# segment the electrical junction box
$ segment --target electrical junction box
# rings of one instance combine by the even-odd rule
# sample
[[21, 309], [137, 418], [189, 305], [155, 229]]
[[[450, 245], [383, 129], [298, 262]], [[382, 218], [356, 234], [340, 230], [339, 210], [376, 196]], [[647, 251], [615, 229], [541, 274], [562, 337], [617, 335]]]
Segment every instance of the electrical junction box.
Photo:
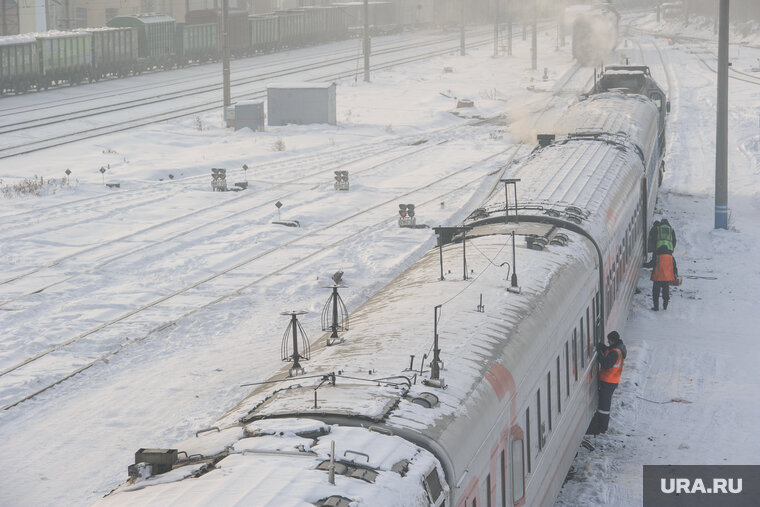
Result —
[[324, 123], [336, 126], [336, 83], [281, 83], [267, 85], [267, 108], [268, 122], [270, 126], [281, 126], [289, 124], [303, 124]]
[[236, 131], [244, 128], [249, 128], [253, 131], [264, 131], [266, 116], [264, 109], [264, 100], [238, 101], [234, 107], [234, 118], [233, 116], [234, 128]]

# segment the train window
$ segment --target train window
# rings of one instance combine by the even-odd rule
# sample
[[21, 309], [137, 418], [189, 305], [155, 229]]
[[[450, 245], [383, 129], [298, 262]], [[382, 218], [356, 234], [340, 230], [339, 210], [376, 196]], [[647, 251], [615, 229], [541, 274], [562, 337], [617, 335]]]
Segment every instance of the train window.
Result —
[[560, 359], [559, 354], [556, 359], [556, 373], [557, 383], [556, 381], [557, 389], [557, 405], [558, 413], [561, 413], [561, 378], [560, 369], [561, 371], [560, 363]]
[[539, 388], [536, 395], [537, 409], [537, 432], [536, 436], [538, 445], [539, 452], [543, 447], [543, 439], [542, 422], [541, 403], [540, 388]]
[[435, 467], [424, 477], [424, 485], [432, 505], [437, 506], [441, 505], [445, 502], [445, 497], [438, 473]]
[[595, 303], [594, 326], [594, 344], [599, 343], [600, 339], [599, 335], [601, 331], [601, 301], [600, 296], [598, 290], [595, 295]]
[[527, 470], [529, 474], [531, 471], [531, 456], [532, 452], [530, 436], [530, 418], [529, 407], [526, 410], [526, 419], [525, 423], [526, 431], [527, 463]]
[[551, 433], [552, 430], [552, 414], [551, 391], [551, 372], [547, 372], [547, 408], [548, 428]]
[[593, 348], [591, 344], [591, 328], [590, 313], [590, 309], [587, 305], [586, 314], [586, 321], [587, 329], [586, 327], [587, 355], [589, 362], [593, 355]]
[[488, 474], [486, 480], [486, 490], [485, 499], [486, 507], [491, 507], [491, 476], [492, 475]]
[[574, 379], [577, 383], [578, 379], [577, 358], [577, 336], [575, 328], [573, 332], [572, 347], [572, 357], [573, 367]]
[[650, 98], [653, 100], [658, 110], [658, 111], [662, 112], [663, 108], [662, 110], [663, 99], [662, 95], [658, 93], [653, 93]]
[[505, 450], [501, 450], [501, 455], [500, 463], [501, 469], [501, 503], [502, 507], [506, 507], [507, 503], [506, 488], [506, 454]]
[[525, 495], [524, 486], [524, 462], [523, 458], [524, 452], [523, 440], [513, 440], [511, 445], [512, 465], [511, 483], [513, 495], [513, 504], [516, 504], [523, 499]]
[[565, 348], [565, 362], [566, 384], [566, 388], [567, 396], [570, 397], [570, 378], [569, 355], [569, 345], [566, 341]]
[[585, 351], [584, 344], [585, 340], [584, 339], [584, 321], [582, 316], [580, 322], [580, 349], [581, 369], [585, 368], [585, 358], [584, 349]]

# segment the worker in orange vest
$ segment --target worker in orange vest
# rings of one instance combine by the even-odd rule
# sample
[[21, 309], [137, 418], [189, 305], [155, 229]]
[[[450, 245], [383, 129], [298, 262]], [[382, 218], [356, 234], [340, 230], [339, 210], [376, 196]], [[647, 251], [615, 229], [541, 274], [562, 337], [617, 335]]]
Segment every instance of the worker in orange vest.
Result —
[[627, 354], [626, 348], [618, 332], [613, 331], [606, 335], [610, 346], [606, 346], [602, 343], [597, 344], [597, 350], [599, 354], [600, 373], [599, 382], [599, 396], [598, 409], [592, 424], [592, 434], [603, 433], [607, 431], [609, 423], [611, 402], [612, 396], [620, 380], [622, 370], [624, 361]]
[[655, 255], [653, 266], [653, 270], [650, 278], [653, 282], [652, 294], [653, 300], [653, 311], [659, 311], [659, 300], [660, 294], [662, 291], [663, 307], [665, 311], [668, 307], [670, 297], [669, 288], [670, 284], [676, 281], [678, 277], [678, 273], [676, 261], [672, 255], [668, 253], [660, 253]]

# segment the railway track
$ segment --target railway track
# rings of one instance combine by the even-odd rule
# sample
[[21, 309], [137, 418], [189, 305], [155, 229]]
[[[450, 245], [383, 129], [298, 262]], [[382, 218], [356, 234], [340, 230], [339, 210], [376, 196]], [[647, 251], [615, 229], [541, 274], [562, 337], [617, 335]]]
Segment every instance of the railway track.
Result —
[[[217, 109], [221, 106], [221, 101], [216, 97], [202, 102], [153, 113], [143, 114], [137, 118], [65, 133], [50, 135], [42, 139], [21, 142], [0, 147], [0, 159], [6, 159], [76, 142], [166, 121], [195, 115]], [[400, 49], [392, 49], [376, 52], [374, 56], [391, 56], [390, 60], [373, 66], [373, 72], [403, 64], [413, 63], [449, 53], [455, 50], [452, 39], [445, 41], [446, 47], [432, 50], [411, 56], [393, 57]], [[299, 72], [321, 70], [356, 61], [354, 55], [329, 62], [291, 68], [238, 82], [238, 86], [259, 82], [263, 80], [286, 77]], [[151, 98], [146, 101], [123, 105], [95, 112], [71, 115], [67, 114], [47, 123], [35, 124], [34, 127], [40, 128], [75, 119], [91, 118], [102, 114], [143, 107], [165, 102], [166, 98]], [[333, 71], [308, 79], [310, 81], [340, 80], [355, 75], [355, 69]], [[256, 90], [236, 92], [238, 100], [258, 99], [266, 96], [266, 87], [259, 86]], [[172, 100], [211, 93], [220, 89], [220, 85], [212, 85], [200, 91], [193, 91], [177, 94]], [[468, 43], [468, 48], [472, 49], [490, 43], [487, 39]], [[3, 133], [24, 132], [27, 128], [10, 128]], [[423, 46], [434, 45], [430, 43]]]
[[[675, 41], [697, 42], [702, 48], [715, 59], [715, 63], [709, 62], [698, 53], [693, 51], [690, 51], [707, 69], [713, 73], [717, 74], [717, 53], [706, 46], [709, 44], [714, 46], [718, 43], [713, 40], [703, 38], [679, 35], [674, 35], [669, 38]], [[755, 85], [760, 85], [760, 75], [753, 74], [729, 67], [729, 78], [737, 81], [744, 82]], [[638, 33], [655, 37], [669, 37], [662, 34], [629, 26], [628, 28]], [[741, 46], [760, 49], [756, 46], [745, 44], [739, 44]], [[659, 47], [655, 44], [659, 51]]]
[[[462, 185], [477, 183], [489, 175], [479, 175], [473, 180], [467, 179], [453, 188], [419, 200], [419, 195], [425, 191], [458, 176], [465, 175], [473, 170], [474, 164], [453, 171], [440, 178], [373, 203], [369, 207], [342, 217], [332, 223], [295, 237], [204, 278], [158, 298], [56, 345], [9, 367], [0, 372], [1, 379], [58, 351], [138, 314], [172, 299], [180, 297], [201, 286], [217, 280], [229, 274], [235, 278], [248, 277], [254, 280], [224, 292], [207, 302], [179, 315], [139, 336], [123, 342], [116, 348], [76, 368], [65, 375], [54, 379], [45, 378], [40, 371], [34, 384], [43, 386], [3, 406], [2, 411], [7, 410], [33, 398], [97, 364], [104, 362], [125, 349], [143, 341], [180, 320], [218, 303], [231, 298], [272, 277], [287, 271], [311, 258], [336, 249], [345, 242], [372, 229], [376, 229], [396, 220], [395, 214], [389, 218], [384, 208], [403, 199], [415, 196], [420, 206], [439, 201], [451, 193], [461, 191]], [[511, 147], [479, 160], [479, 165], [508, 151], [517, 152], [518, 148]], [[369, 225], [356, 224], [356, 218], [377, 215]], [[323, 243], [322, 235], [329, 231], [333, 241], [325, 247], [317, 246]], [[308, 251], [286, 254], [284, 249], [295, 245]], [[274, 270], [266, 268], [262, 264], [269, 266], [273, 257], [277, 257], [280, 267]], [[316, 239], [319, 244], [309, 247], [308, 242]], [[346, 230], [339, 234], [334, 231], [342, 228]]]
[[[7, 386], [3, 390], [19, 394], [4, 400], [1, 411], [5, 411], [39, 395], [94, 366], [102, 363], [135, 344], [142, 342], [183, 319], [220, 302], [234, 297], [249, 289], [316, 257], [338, 248], [359, 235], [383, 227], [396, 219], [396, 215], [389, 217], [384, 208], [390, 204], [413, 196], [418, 206], [438, 202], [446, 196], [483, 179], [489, 175], [472, 176], [473, 164], [450, 172], [444, 176], [398, 193], [388, 198], [380, 198], [360, 211], [354, 211], [316, 229], [295, 237], [281, 235], [274, 246], [178, 288], [171, 289], [166, 293], [76, 334], [72, 337], [31, 355], [5, 368], [0, 374], [0, 381]], [[439, 133], [439, 137], [429, 136], [426, 145], [420, 145], [401, 157], [411, 156], [432, 146], [444, 144], [452, 138], [453, 132]], [[303, 176], [302, 181], [290, 181], [301, 186], [305, 183], [318, 186], [325, 183], [313, 182], [314, 177], [324, 181], [324, 173], [330, 174], [332, 167]], [[541, 115], [550, 107], [550, 103], [575, 76], [579, 68], [575, 68], [565, 76], [543, 109]], [[512, 151], [510, 161], [520, 149], [517, 145], [484, 158], [480, 163]], [[451, 180], [458, 181], [453, 189], [439, 190], [431, 197], [426, 193]], [[157, 308], [169, 305], [170, 317], [156, 315]], [[121, 259], [145, 249], [134, 248], [116, 255]], [[369, 173], [391, 162], [386, 160], [361, 171]], [[262, 265], [270, 265], [275, 258], [279, 268], [263, 270]], [[330, 233], [330, 246], [323, 247], [325, 233]], [[472, 123], [493, 124], [493, 119], [484, 119]], [[21, 295], [18, 300], [40, 292], [36, 290]], [[206, 301], [202, 304], [196, 303], [201, 293]], [[254, 207], [233, 214], [244, 215]], [[97, 357], [91, 357], [94, 350], [102, 351]], [[78, 275], [69, 278], [53, 284], [65, 283]], [[19, 393], [19, 382], [26, 387]], [[52, 357], [60, 351], [61, 358]], [[198, 228], [210, 225], [202, 222]], [[149, 313], [153, 317], [142, 317]], [[35, 380], [28, 382], [30, 376]]]
[[[25, 109], [19, 112], [5, 111], [0, 117], [26, 115], [40, 111], [47, 115], [39, 118], [22, 119], [0, 124], [0, 134], [7, 134], [33, 128], [54, 125], [62, 122], [106, 114], [140, 106], [144, 106], [221, 90], [218, 70], [193, 76], [195, 83], [188, 85], [187, 78], [171, 79], [156, 86], [137, 86], [136, 90], [144, 89], [150, 93], [146, 96], [127, 100], [112, 100], [132, 92], [136, 89], [121, 90], [118, 94], [109, 92], [102, 96], [93, 94], [85, 98], [77, 99], [68, 104], [90, 103], [94, 100], [109, 99], [107, 104], [55, 114], [49, 114], [51, 105], [58, 108], [62, 105], [57, 103]], [[261, 65], [235, 66], [235, 78], [230, 82], [234, 87], [282, 77], [293, 73], [324, 68], [335, 65], [354, 62], [356, 58], [355, 48], [341, 50], [312, 56], [311, 60], [318, 59], [319, 63], [304, 65], [302, 56], [287, 59], [284, 66], [282, 61], [271, 63], [262, 71]], [[412, 45], [408, 44], [385, 44], [375, 48], [375, 54], [381, 56], [412, 48], [421, 48], [438, 45], [444, 42], [452, 42], [452, 36], [436, 38]], [[210, 80], [208, 84], [197, 84], [203, 80]]]
[[[270, 182], [264, 187], [257, 187], [250, 189], [256, 193], [254, 205], [247, 205], [242, 209], [225, 210], [247, 200], [251, 200], [250, 193], [241, 193], [223, 202], [214, 204], [179, 216], [175, 216], [155, 224], [57, 258], [46, 263], [0, 281], [0, 286], [21, 280], [27, 286], [34, 282], [28, 279], [37, 274], [43, 282], [0, 302], [0, 309], [10, 304], [86, 274], [91, 274], [122, 258], [172, 241], [203, 228], [216, 225], [241, 215], [267, 208], [267, 212], [277, 200], [293, 197], [302, 192], [304, 184], [317, 186], [332, 181], [332, 171], [348, 166], [353, 167], [351, 174], [356, 177], [373, 168], [356, 169], [357, 164], [384, 155], [392, 157], [384, 159], [385, 164], [427, 150], [449, 134], [469, 128], [478, 122], [470, 122], [465, 125], [443, 129], [425, 138], [422, 145], [419, 138], [407, 139], [388, 146], [380, 144], [355, 146], [343, 155], [351, 157], [329, 165], [328, 161], [335, 161], [337, 153], [331, 152], [320, 157], [312, 155], [299, 159], [293, 164], [281, 164], [270, 168], [266, 174], [259, 174], [259, 178]], [[50, 282], [51, 275], [43, 271], [73, 259], [79, 260], [80, 264], [97, 263], [83, 272]], [[278, 181], [278, 173], [309, 169], [313, 165], [320, 165], [320, 161], [325, 164], [320, 170], [312, 171], [284, 181]], [[202, 218], [201, 224], [190, 223], [181, 233], [167, 237], [162, 235], [163, 230], [187, 220], [196, 220]], [[20, 225], [24, 233], [16, 236], [9, 236], [9, 240], [20, 241], [42, 235], [51, 230], [31, 230], [25, 225]], [[165, 195], [161, 194], [147, 201], [120, 203], [121, 208], [132, 209], [139, 205], [148, 205], [166, 199]], [[108, 255], [104, 261], [101, 252], [107, 252], [120, 243], [141, 243], [137, 246]], [[71, 225], [83, 225], [95, 219], [91, 216]], [[187, 179], [207, 181], [208, 177], [204, 175]], [[160, 239], [146, 239], [142, 236], [155, 236]], [[86, 260], [88, 256], [94, 260]]]
[[[6, 159], [76, 142], [166, 121], [199, 114], [218, 109], [221, 105], [221, 101], [216, 97], [201, 102], [183, 106], [160, 112], [151, 112], [132, 119], [60, 134], [56, 133], [41, 139], [19, 142], [0, 147], [0, 159]], [[382, 49], [373, 53], [373, 58], [389, 56], [390, 60], [375, 64], [371, 70], [377, 71], [403, 64], [412, 63], [447, 54], [459, 49], [458, 37], [449, 36], [416, 44], [396, 46]], [[8, 123], [0, 129], [0, 133], [11, 134], [17, 132], [23, 132], [31, 128], [41, 128], [75, 119], [92, 118], [104, 114], [150, 106], [167, 101], [166, 94], [141, 99], [137, 99], [87, 112], [64, 113], [48, 120], [26, 120], [22, 122]], [[356, 54], [349, 56], [335, 59], [327, 63], [312, 64], [306, 67], [295, 67], [249, 78], [240, 78], [236, 83], [238, 87], [258, 83], [264, 80], [288, 76], [306, 70], [317, 70], [356, 62]], [[212, 93], [221, 89], [220, 84], [205, 85], [201, 91], [193, 89], [171, 95], [168, 100], [175, 100]], [[476, 32], [472, 32], [466, 47], [472, 49], [493, 43], [488, 29]], [[339, 80], [356, 75], [356, 69], [336, 71], [311, 78], [307, 81], [322, 81]], [[236, 99], [241, 100], [259, 99], [266, 96], [266, 88], [256, 84], [256, 89], [236, 91]], [[409, 56], [393, 57], [399, 51], [423, 48], [442, 44], [446, 47]], [[31, 122], [26, 128], [22, 125], [27, 121]], [[517, 31], [512, 36], [517, 37], [521, 33]]]

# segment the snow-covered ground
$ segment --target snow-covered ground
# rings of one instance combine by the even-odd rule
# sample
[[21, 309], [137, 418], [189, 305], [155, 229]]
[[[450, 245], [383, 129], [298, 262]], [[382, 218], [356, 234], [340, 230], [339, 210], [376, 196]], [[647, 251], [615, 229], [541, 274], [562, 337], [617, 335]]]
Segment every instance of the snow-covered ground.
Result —
[[[515, 57], [492, 58], [489, 45], [463, 58], [456, 54], [373, 74], [373, 83], [346, 81], [338, 85], [338, 126], [273, 127], [262, 133], [223, 130], [218, 113], [209, 113], [0, 162], [2, 186], [33, 176], [60, 179], [68, 167], [72, 172], [70, 185], [49, 185], [40, 196], [0, 197], [1, 264], [0, 321], [3, 329], [0, 371], [51, 347], [124, 317], [33, 372], [20, 368], [0, 384], [2, 407], [49, 383], [52, 367], [62, 375], [125, 344], [124, 350], [30, 400], [0, 413], [0, 439], [3, 443], [0, 505], [82, 505], [98, 498], [123, 481], [136, 449], [181, 441], [213, 422], [248, 392], [239, 384], [261, 380], [279, 366], [279, 345], [287, 320], [278, 313], [294, 308], [310, 310], [302, 325], [315, 336], [331, 273], [345, 270], [344, 297], [351, 311], [421, 255], [435, 241], [430, 230], [400, 230], [395, 224], [398, 202], [417, 202], [418, 222], [433, 225], [456, 223], [483, 198], [518, 143], [548, 130], [574, 95], [551, 93], [570, 72], [569, 46], [555, 52], [554, 30], [540, 33], [539, 72], [530, 71], [529, 41], [515, 37]], [[638, 505], [641, 501], [641, 464], [758, 464], [760, 439], [753, 425], [760, 415], [760, 373], [754, 365], [760, 274], [756, 261], [760, 227], [760, 85], [731, 81], [729, 205], [732, 231], [713, 231], [713, 207], [715, 76], [698, 57], [714, 66], [715, 46], [636, 36], [619, 53], [652, 66], [655, 77], [671, 90], [668, 167], [658, 207], [678, 230], [677, 260], [686, 283], [674, 292], [668, 311], [651, 313], [650, 282], [644, 269], [628, 326], [621, 331], [629, 350], [624, 379], [613, 400], [612, 431], [594, 439], [595, 452], [581, 450], [558, 504]], [[451, 115], [456, 97], [475, 99], [478, 116], [506, 114], [506, 124], [464, 127], [468, 120]], [[211, 193], [209, 168], [227, 167], [231, 181], [249, 180], [250, 190], [237, 193]], [[760, 51], [732, 45], [733, 68], [752, 73]], [[84, 87], [0, 99], [3, 107], [79, 93]], [[350, 170], [352, 191], [338, 194], [332, 188], [332, 170]], [[272, 227], [277, 199], [283, 202], [282, 217], [302, 221], [301, 230]], [[242, 262], [251, 268], [190, 289], [192, 285]], [[184, 295], [128, 318], [132, 311], [188, 287]], [[638, 24], [648, 30], [675, 30], [648, 17]], [[591, 71], [570, 80], [569, 89], [582, 90]], [[99, 167], [109, 167], [104, 180], [121, 183], [121, 189], [104, 189]], [[252, 258], [293, 241], [270, 258]], [[548, 103], [552, 105], [536, 128], [532, 122]], [[655, 39], [667, 65], [663, 68], [654, 44]], [[549, 82], [542, 81], [543, 67], [549, 68]], [[345, 226], [331, 226], [345, 216]], [[316, 248], [333, 244], [327, 253]]]
[[[343, 297], [351, 311], [434, 245], [431, 229], [398, 229], [398, 203], [417, 203], [417, 221], [432, 226], [457, 223], [482, 201], [523, 139], [534, 143], [534, 130], [547, 131], [575, 96], [589, 86], [591, 68], [574, 72], [568, 46], [556, 52], [555, 31], [542, 32], [540, 70], [531, 72], [529, 42], [516, 37], [513, 57], [492, 58], [490, 44], [461, 58], [457, 53], [373, 74], [372, 84], [349, 80], [338, 84], [338, 125], [273, 127], [262, 133], [224, 130], [218, 113], [209, 113], [0, 162], [1, 185], [10, 185], [34, 176], [59, 180], [41, 189], [40, 196], [12, 195], [0, 199], [2, 290], [0, 316], [3, 328], [0, 372], [0, 423], [3, 448], [0, 505], [83, 504], [98, 498], [122, 482], [136, 450], [182, 440], [211, 424], [249, 392], [239, 384], [263, 379], [280, 366], [279, 346], [288, 319], [278, 314], [296, 308], [310, 311], [301, 321], [308, 334], [319, 335], [319, 317], [333, 272], [345, 271]], [[1, 99], [7, 110], [38, 101], [68, 100], [109, 86], [105, 83]], [[247, 179], [249, 190], [232, 193], [211, 192], [211, 167], [227, 168], [229, 184]], [[338, 194], [332, 186], [334, 169], [350, 171], [351, 191]], [[9, 406], [90, 363], [91, 367], [29, 400]], [[122, 89], [132, 81], [138, 86], [162, 76], [155, 74], [112, 83]], [[458, 98], [473, 98], [476, 107], [453, 115]], [[302, 223], [298, 230], [270, 224], [280, 216]], [[503, 117], [491, 123], [475, 125], [473, 117]], [[26, 365], [26, 360], [61, 346], [58, 350]], [[183, 69], [188, 79], [207, 70]], [[68, 185], [59, 182], [67, 168], [72, 171]], [[101, 183], [120, 183], [120, 188], [106, 189]], [[279, 213], [273, 203], [284, 203]]]
[[[677, 231], [678, 242], [674, 255], [685, 284], [673, 290], [668, 311], [653, 312], [649, 271], [643, 268], [627, 326], [621, 332], [629, 350], [622, 381], [613, 398], [611, 429], [606, 435], [589, 438], [596, 450], [581, 448], [557, 504], [570, 506], [583, 505], [637, 506], [642, 504], [642, 465], [686, 464], [715, 465], [760, 464], [760, 433], [756, 428], [760, 415], [760, 370], [757, 366], [760, 287], [760, 267], [757, 262], [760, 245], [760, 86], [732, 79], [729, 83], [729, 231], [713, 229], [714, 205], [716, 77], [697, 57], [705, 58], [714, 69], [716, 45], [678, 42], [671, 46], [658, 37], [671, 78], [672, 111], [669, 124], [667, 170], [658, 200], [659, 218], [667, 218]], [[736, 45], [731, 46], [732, 68], [751, 73], [760, 56], [760, 50]], [[650, 18], [642, 27], [672, 36], [682, 33], [694, 37], [713, 37], [710, 31], [656, 23]], [[666, 81], [647, 37], [641, 39], [647, 59], [659, 81]]]

